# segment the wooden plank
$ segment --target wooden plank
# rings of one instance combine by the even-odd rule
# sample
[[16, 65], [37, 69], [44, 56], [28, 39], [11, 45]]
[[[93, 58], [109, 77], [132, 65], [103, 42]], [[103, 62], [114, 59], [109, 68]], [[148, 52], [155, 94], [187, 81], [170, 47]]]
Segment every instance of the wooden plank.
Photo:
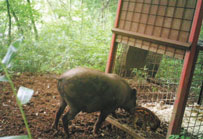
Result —
[[[146, 41], [138, 40], [137, 40], [133, 38], [129, 38], [129, 40], [125, 38], [121, 38], [121, 35], [117, 35], [116, 40], [116, 42], [126, 44], [130, 46], [135, 46], [133, 47], [141, 48], [145, 50], [150, 50], [148, 51], [154, 52], [165, 55], [173, 57], [179, 59], [183, 59], [185, 54], [185, 50], [181, 49], [175, 49], [175, 52], [173, 47], [171, 50], [169, 47], [168, 47], [154, 43], [151, 43], [151, 45], [148, 41], [148, 46]], [[174, 54], [171, 54], [172, 53]]]
[[[151, 45], [148, 41], [148, 47], [146, 41], [138, 40], [137, 40], [133, 38], [129, 38], [129, 40], [128, 41], [123, 38], [121, 38], [121, 35], [117, 35], [116, 40], [116, 42], [126, 44], [130, 46], [135, 46], [133, 47], [141, 48], [145, 50], [150, 50], [148, 51], [154, 52], [165, 55], [173, 57], [179, 59], [183, 59], [185, 55], [185, 50], [181, 49], [175, 49], [175, 53], [174, 50], [170, 51], [172, 50], [168, 47], [154, 43], [151, 43]], [[172, 53], [173, 51], [173, 54], [170, 54], [168, 53]], [[173, 47], [172, 49], [174, 49]]]
[[134, 130], [127, 125], [125, 124], [120, 124], [116, 119], [111, 116], [108, 116], [106, 119], [106, 121], [113, 125], [126, 132], [132, 136], [135, 138], [133, 139], [145, 139], [145, 138], [140, 136], [134, 131], [132, 131]]
[[191, 45], [191, 43], [180, 42], [178, 41], [167, 39], [162, 38], [153, 36], [147, 35], [140, 33], [129, 31], [124, 30], [116, 28], [114, 28], [112, 29], [113, 33], [125, 36], [132, 37], [136, 39], [140, 39], [142, 40], [151, 42], [156, 43], [162, 45], [173, 47], [184, 49], [189, 49]]

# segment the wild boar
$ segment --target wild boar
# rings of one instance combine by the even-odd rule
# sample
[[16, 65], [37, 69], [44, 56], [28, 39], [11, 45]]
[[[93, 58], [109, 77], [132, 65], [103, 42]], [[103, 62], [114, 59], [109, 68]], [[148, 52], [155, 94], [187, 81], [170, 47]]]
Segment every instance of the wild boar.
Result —
[[156, 131], [157, 128], [161, 126], [160, 125], [161, 121], [160, 120], [153, 112], [146, 108], [142, 107], [136, 107], [134, 114], [133, 122], [134, 124], [135, 129], [138, 125], [139, 126], [144, 130], [145, 130], [149, 129], [146, 127], [149, 127], [152, 131]]
[[101, 72], [100, 71], [87, 68], [78, 68], [72, 69], [62, 74], [58, 81], [58, 90], [61, 97], [61, 101], [60, 106], [56, 115], [55, 121], [53, 125], [53, 128], [57, 129], [58, 123], [61, 116], [66, 106], [69, 105], [69, 109], [67, 113], [62, 118], [64, 130], [67, 136], [69, 135], [68, 126], [68, 121], [73, 119], [80, 111], [89, 113], [99, 111], [100, 113], [99, 117], [97, 121], [94, 126], [93, 131], [96, 135], [98, 130], [102, 123], [109, 114], [113, 113], [118, 108], [122, 108], [131, 113], [133, 113], [136, 105], [136, 89], [131, 89], [127, 82], [116, 74], [109, 74]]

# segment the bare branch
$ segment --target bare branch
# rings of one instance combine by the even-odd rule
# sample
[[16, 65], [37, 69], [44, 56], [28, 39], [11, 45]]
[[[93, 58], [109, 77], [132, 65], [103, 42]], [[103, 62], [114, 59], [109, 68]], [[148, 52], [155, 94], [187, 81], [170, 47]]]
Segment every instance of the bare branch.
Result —
[[27, 0], [28, 5], [30, 14], [31, 21], [33, 26], [35, 35], [35, 39], [38, 40], [38, 32], [36, 27], [35, 22], [32, 11], [30, 0]]
[[22, 34], [23, 34], [23, 30], [19, 22], [18, 18], [13, 9], [11, 5], [10, 7], [11, 11], [14, 18], [17, 24], [18, 29], [21, 33]]
[[6, 0], [7, 7], [7, 11], [9, 20], [9, 24], [8, 35], [8, 45], [10, 45], [11, 41], [11, 18], [10, 9], [10, 5], [8, 0]]

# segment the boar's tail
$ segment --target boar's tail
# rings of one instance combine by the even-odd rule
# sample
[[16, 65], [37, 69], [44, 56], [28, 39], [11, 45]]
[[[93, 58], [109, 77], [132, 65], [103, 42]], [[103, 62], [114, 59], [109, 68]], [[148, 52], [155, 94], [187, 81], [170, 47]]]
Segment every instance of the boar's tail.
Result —
[[62, 79], [58, 79], [58, 81], [57, 88], [60, 93], [63, 92], [62, 81]]

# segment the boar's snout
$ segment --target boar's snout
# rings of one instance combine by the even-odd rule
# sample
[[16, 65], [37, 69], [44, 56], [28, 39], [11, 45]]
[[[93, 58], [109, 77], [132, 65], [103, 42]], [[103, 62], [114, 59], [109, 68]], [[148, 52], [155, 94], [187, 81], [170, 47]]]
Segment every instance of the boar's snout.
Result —
[[136, 103], [137, 95], [137, 91], [134, 87], [131, 92], [131, 98], [132, 104], [132, 108], [136, 107]]
[[132, 89], [131, 91], [131, 95], [130, 98], [127, 103], [125, 108], [123, 108], [131, 114], [133, 114], [135, 110], [136, 106], [136, 100], [137, 90], [136, 89]]

